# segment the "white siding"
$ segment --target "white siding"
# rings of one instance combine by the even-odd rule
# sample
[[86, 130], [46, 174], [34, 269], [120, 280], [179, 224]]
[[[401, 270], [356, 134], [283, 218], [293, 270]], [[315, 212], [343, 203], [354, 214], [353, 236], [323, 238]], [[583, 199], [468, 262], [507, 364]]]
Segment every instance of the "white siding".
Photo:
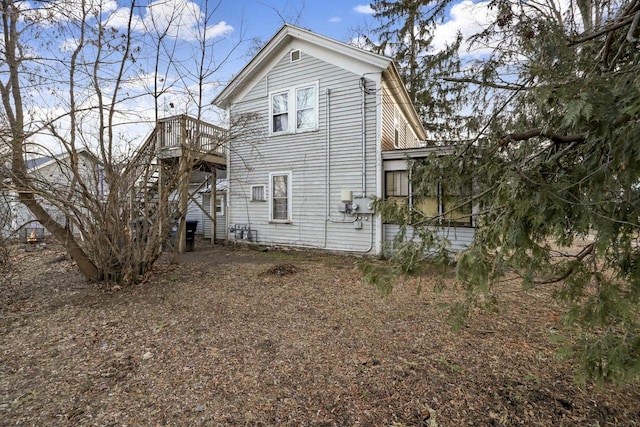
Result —
[[[189, 198], [187, 206], [187, 210], [186, 221], [197, 221], [196, 235], [203, 235], [203, 228], [202, 211], [200, 207], [190, 198]], [[197, 192], [201, 184], [190, 184], [189, 189], [189, 194], [193, 196], [197, 200], [202, 204], [202, 199], [199, 193]]]
[[202, 213], [201, 209], [192, 201], [190, 200], [188, 204], [186, 219], [188, 221], [197, 221], [196, 234], [201, 235], [203, 234], [203, 230]]
[[[371, 93], [366, 95], [365, 110], [366, 135], [365, 162], [362, 155], [362, 121], [361, 117], [362, 97], [360, 76], [322, 61], [303, 51], [301, 60], [291, 64], [288, 53], [284, 54], [280, 61], [231, 111], [232, 120], [244, 113], [260, 112], [263, 116], [246, 131], [253, 137], [231, 141], [229, 165], [229, 225], [248, 224], [258, 232], [258, 242], [262, 244], [295, 245], [351, 251], [368, 251], [375, 240], [371, 216], [363, 215], [362, 229], [355, 229], [353, 222], [354, 218], [339, 212], [341, 190], [351, 190], [355, 198], [362, 195], [363, 165], [366, 165], [366, 196], [374, 195], [376, 190], [375, 176], [376, 146], [376, 98], [373, 81], [367, 83]], [[318, 81], [319, 119], [317, 131], [275, 136], [268, 136], [270, 126], [268, 93]], [[291, 171], [292, 189], [292, 222], [287, 224], [269, 223], [268, 202], [251, 201], [251, 185], [264, 185], [268, 201], [269, 172]], [[329, 189], [329, 214], [327, 217], [326, 198]], [[330, 123], [328, 123], [326, 104], [330, 104]]]
[[[96, 194], [105, 194], [109, 191], [107, 185], [100, 178], [95, 162], [87, 154], [80, 153], [78, 157], [78, 173], [75, 177], [68, 157], [48, 162], [29, 172], [34, 179], [33, 184], [36, 190], [36, 197], [44, 208], [58, 224], [64, 225], [66, 220], [61, 210], [37, 195], [40, 191], [44, 193], [55, 194], [58, 200], [66, 200], [71, 198], [74, 208], [82, 211], [84, 215], [88, 215], [89, 209], [94, 206], [85, 207], [81, 204], [84, 199], [71, 193], [79, 191], [77, 187], [73, 190], [69, 184], [75, 179], [80, 180], [88, 189]], [[17, 195], [12, 195], [10, 203], [12, 211], [10, 229], [8, 233], [15, 232], [27, 223], [34, 227], [42, 227], [25, 205], [19, 202]], [[50, 234], [45, 229], [45, 235]]]
[[[474, 237], [475, 229], [471, 227], [444, 227], [436, 231], [438, 235], [447, 239], [451, 244], [451, 249], [455, 251], [465, 250], [471, 243]], [[384, 224], [384, 235], [385, 245], [392, 245], [393, 239], [399, 234], [399, 226], [392, 224]], [[411, 241], [419, 241], [418, 237], [414, 235], [413, 227], [409, 226], [407, 229], [407, 239]], [[391, 248], [386, 246], [385, 251]]]
[[[216, 217], [216, 239], [220, 240], [224, 240], [227, 238], [226, 231], [227, 226], [226, 223], [226, 205], [221, 216], [219, 213]], [[204, 238], [211, 238], [212, 231], [211, 222], [210, 218], [204, 213], [202, 213], [202, 218]], [[210, 203], [210, 194], [206, 193], [202, 195], [202, 202], [205, 209], [208, 214], [211, 208]], [[218, 191], [216, 195], [225, 197], [225, 193]]]

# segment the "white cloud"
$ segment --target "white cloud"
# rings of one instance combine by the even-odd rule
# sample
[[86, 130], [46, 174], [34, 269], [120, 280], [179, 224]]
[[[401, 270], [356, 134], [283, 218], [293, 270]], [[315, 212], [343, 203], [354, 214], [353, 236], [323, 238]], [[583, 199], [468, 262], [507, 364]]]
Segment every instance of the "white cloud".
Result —
[[329, 22], [332, 23], [338, 23], [342, 21], [342, 18], [337, 16], [336, 16], [329, 18]]
[[234, 29], [232, 26], [227, 24], [226, 21], [221, 21], [216, 24], [208, 27], [207, 34], [207, 38], [215, 38], [231, 33]]
[[79, 40], [75, 38], [69, 38], [62, 42], [61, 46], [61, 50], [65, 52], [72, 52], [77, 48], [79, 44]]
[[123, 29], [127, 28], [129, 24], [129, 20], [131, 19], [131, 26], [132, 30], [142, 32], [145, 27], [143, 22], [138, 16], [134, 15], [130, 16], [130, 9], [126, 8], [119, 8], [108, 16], [106, 20], [104, 21], [104, 25], [119, 29]]
[[234, 29], [222, 21], [204, 28], [202, 26], [204, 15], [197, 3], [187, 0], [156, 0], [147, 6], [144, 19], [145, 25], [148, 30], [159, 31], [166, 31], [171, 36], [186, 40], [196, 40], [206, 36], [207, 39], [218, 37], [229, 33]]
[[[134, 15], [132, 22], [132, 28], [136, 31], [163, 34], [183, 40], [191, 41], [216, 38], [230, 33], [235, 29], [223, 20], [203, 28], [204, 14], [197, 3], [189, 0], [155, 0], [145, 7], [143, 16]], [[106, 23], [114, 28], [123, 29], [127, 27], [129, 19], [130, 8], [120, 8], [109, 16]]]
[[[489, 10], [489, 2], [481, 2], [475, 3], [470, 0], [463, 0], [452, 7], [449, 13], [449, 19], [435, 28], [431, 45], [435, 50], [439, 51], [445, 48], [449, 44], [455, 41], [459, 31], [462, 35], [463, 39], [467, 39], [471, 36], [480, 32], [492, 23], [496, 16], [495, 10]], [[473, 54], [478, 54], [482, 52], [474, 50]]]
[[373, 10], [369, 4], [364, 4], [366, 5], [359, 5], [355, 6], [353, 10], [358, 13], [363, 14], [374, 14], [375, 11]]

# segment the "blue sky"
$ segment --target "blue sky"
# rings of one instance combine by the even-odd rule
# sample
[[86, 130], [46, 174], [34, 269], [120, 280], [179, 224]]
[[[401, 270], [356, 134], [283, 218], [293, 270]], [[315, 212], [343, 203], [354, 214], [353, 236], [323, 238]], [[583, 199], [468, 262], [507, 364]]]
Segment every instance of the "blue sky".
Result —
[[[336, 0], [309, 0], [305, 1], [285, 0], [222, 0], [214, 15], [214, 21], [222, 21], [233, 30], [223, 36], [231, 41], [245, 40], [234, 59], [227, 65], [225, 72], [235, 73], [250, 59], [251, 45], [250, 39], [255, 38], [264, 43], [282, 26], [284, 20], [323, 35], [348, 43], [357, 35], [357, 31], [366, 28], [374, 28], [378, 23], [367, 0], [354, 1]], [[488, 9], [489, 1], [467, 0], [459, 0], [450, 7], [446, 17], [436, 28], [432, 45], [437, 50], [443, 48], [445, 44], [454, 40], [458, 31], [462, 32], [463, 36], [469, 36], [478, 32], [491, 20], [493, 12]]]
[[243, 29], [246, 37], [255, 37], [266, 40], [270, 37], [279, 29], [283, 22], [282, 17], [290, 22], [298, 18], [296, 24], [313, 31], [341, 41], [348, 41], [354, 29], [365, 24], [374, 22], [369, 5], [364, 1], [325, 0], [321, 1], [311, 0], [305, 2], [290, 0], [223, 0], [216, 14], [220, 19], [225, 21], [236, 29]]

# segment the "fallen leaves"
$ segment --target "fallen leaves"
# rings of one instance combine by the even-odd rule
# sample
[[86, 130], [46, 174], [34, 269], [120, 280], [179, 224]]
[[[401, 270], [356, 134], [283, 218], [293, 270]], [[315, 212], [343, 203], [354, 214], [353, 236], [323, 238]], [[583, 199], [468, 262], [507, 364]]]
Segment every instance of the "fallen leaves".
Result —
[[0, 419], [7, 424], [40, 425], [346, 425], [350, 426], [567, 425], [637, 425], [640, 396], [637, 385], [601, 390], [574, 384], [570, 364], [558, 362], [548, 332], [560, 328], [557, 308], [546, 293], [522, 294], [512, 282], [508, 311], [499, 318], [479, 312], [459, 334], [450, 332], [438, 303], [455, 299], [455, 291], [431, 292], [433, 278], [421, 278], [421, 293], [416, 292], [418, 284], [409, 280], [395, 285], [393, 293], [386, 298], [361, 282], [352, 258], [300, 251], [264, 252], [217, 247], [185, 254], [180, 265], [159, 264], [145, 284], [124, 287], [116, 292], [85, 284], [65, 258], [47, 263], [60, 255], [49, 249], [35, 255], [22, 253], [17, 263], [23, 282], [13, 295], [25, 309], [0, 311]]

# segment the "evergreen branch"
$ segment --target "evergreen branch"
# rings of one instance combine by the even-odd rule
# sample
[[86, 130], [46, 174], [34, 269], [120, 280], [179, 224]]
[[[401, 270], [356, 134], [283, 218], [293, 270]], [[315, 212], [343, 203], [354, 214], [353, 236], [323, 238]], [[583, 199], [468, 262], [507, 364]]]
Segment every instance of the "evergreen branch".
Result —
[[540, 136], [545, 137], [556, 143], [563, 143], [580, 142], [585, 140], [587, 135], [586, 133], [582, 133], [569, 135], [564, 135], [548, 132], [540, 128], [534, 128], [529, 130], [518, 133], [514, 133], [508, 134], [498, 140], [498, 146], [505, 147], [510, 143], [516, 141], [523, 141]]
[[628, 42], [633, 43], [634, 43], [640, 40], [638, 38], [633, 36], [637, 28], [640, 21], [640, 13], [637, 13], [629, 29], [626, 37]]
[[542, 285], [556, 283], [564, 280], [570, 276], [575, 270], [578, 264], [582, 262], [584, 258], [593, 253], [595, 246], [596, 242], [592, 242], [584, 248], [576, 255], [576, 259], [566, 271], [562, 275], [551, 278], [543, 281], [534, 282], [538, 285]]
[[470, 78], [460, 78], [444, 77], [443, 80], [447, 82], [458, 83], [469, 83], [489, 87], [495, 89], [518, 90], [516, 91], [527, 89], [526, 85], [519, 85], [501, 84], [493, 82], [484, 81], [476, 79]]
[[628, 16], [620, 21], [593, 33], [587, 35], [581, 38], [569, 41], [568, 46], [575, 46], [594, 39], [602, 35], [610, 33], [632, 23], [640, 12], [636, 12], [635, 14]]

